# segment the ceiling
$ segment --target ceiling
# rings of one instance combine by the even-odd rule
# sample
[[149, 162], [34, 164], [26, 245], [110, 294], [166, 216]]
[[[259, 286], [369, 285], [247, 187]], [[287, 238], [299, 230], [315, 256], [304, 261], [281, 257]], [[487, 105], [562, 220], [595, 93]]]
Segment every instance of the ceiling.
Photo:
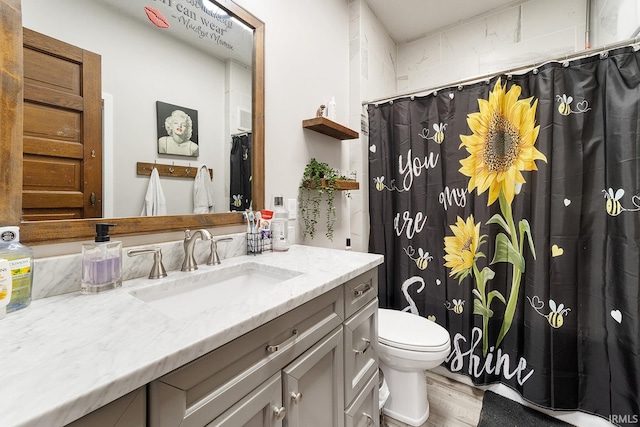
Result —
[[481, 15], [513, 5], [523, 3], [524, 0], [392, 0], [365, 0], [391, 36], [398, 43], [411, 41], [448, 26], [465, 21], [476, 16]]

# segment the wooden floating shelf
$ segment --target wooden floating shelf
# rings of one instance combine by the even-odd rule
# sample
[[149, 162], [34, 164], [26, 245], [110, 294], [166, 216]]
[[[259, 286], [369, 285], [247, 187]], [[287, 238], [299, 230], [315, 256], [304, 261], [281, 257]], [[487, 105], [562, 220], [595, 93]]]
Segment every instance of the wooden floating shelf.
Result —
[[358, 132], [346, 127], [327, 118], [323, 117], [316, 117], [312, 119], [303, 120], [302, 124], [304, 128], [312, 130], [332, 137], [341, 140], [357, 139], [359, 136]]
[[[336, 191], [354, 190], [359, 190], [359, 185], [358, 181], [352, 180], [336, 180]], [[315, 186], [310, 184], [312, 182], [307, 181], [304, 188], [315, 188]], [[321, 187], [326, 189], [326, 180], [321, 178]]]
[[[170, 165], [155, 163], [151, 163], [137, 162], [137, 175], [143, 175], [150, 176], [154, 167], [158, 170], [159, 176], [169, 177], [188, 178], [195, 179], [199, 166], [184, 166]], [[209, 174], [213, 179], [213, 170], [208, 168]]]

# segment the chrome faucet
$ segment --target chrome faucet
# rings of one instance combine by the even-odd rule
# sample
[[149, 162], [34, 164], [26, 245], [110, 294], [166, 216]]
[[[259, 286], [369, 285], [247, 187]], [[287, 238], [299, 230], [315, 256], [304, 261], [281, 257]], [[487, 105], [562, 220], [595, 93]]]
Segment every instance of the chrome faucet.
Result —
[[209, 258], [207, 262], [207, 265], [216, 265], [221, 263], [220, 259], [217, 252], [217, 243], [220, 242], [230, 242], [234, 239], [230, 238], [215, 239], [211, 239], [211, 252]]
[[194, 231], [188, 230], [185, 231], [185, 237], [183, 245], [184, 245], [185, 257], [182, 266], [181, 271], [192, 271], [198, 269], [195, 259], [194, 254], [194, 247], [198, 236], [203, 240], [211, 240], [212, 236], [207, 230], [199, 229]]

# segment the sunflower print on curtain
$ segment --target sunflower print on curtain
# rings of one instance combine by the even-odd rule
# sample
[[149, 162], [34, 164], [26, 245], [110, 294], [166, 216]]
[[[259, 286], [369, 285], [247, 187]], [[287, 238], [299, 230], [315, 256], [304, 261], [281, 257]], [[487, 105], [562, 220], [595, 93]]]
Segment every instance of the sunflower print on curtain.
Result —
[[629, 47], [610, 52], [608, 58], [590, 57], [565, 64], [551, 63], [523, 75], [501, 76], [472, 85], [447, 88], [434, 93], [369, 106], [369, 174], [370, 252], [385, 254], [385, 262], [379, 269], [380, 306], [409, 311], [437, 322], [449, 330], [453, 348], [445, 364], [450, 371], [468, 375], [476, 385], [500, 382], [519, 392], [526, 399], [545, 408], [579, 410], [595, 414], [621, 425], [632, 425], [640, 411], [638, 397], [640, 388], [640, 56]]

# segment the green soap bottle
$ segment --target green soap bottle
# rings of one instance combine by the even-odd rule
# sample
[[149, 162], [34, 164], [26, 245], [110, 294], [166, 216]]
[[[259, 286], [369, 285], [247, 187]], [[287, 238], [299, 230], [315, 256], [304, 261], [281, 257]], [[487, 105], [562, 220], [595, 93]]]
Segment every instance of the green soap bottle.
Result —
[[33, 270], [33, 250], [27, 246], [23, 245], [19, 242], [19, 227], [15, 226], [9, 226], [5, 227], [0, 227], [0, 259], [7, 259], [11, 270], [12, 284], [11, 298], [5, 312], [9, 313], [26, 307], [30, 304], [32, 296]]

